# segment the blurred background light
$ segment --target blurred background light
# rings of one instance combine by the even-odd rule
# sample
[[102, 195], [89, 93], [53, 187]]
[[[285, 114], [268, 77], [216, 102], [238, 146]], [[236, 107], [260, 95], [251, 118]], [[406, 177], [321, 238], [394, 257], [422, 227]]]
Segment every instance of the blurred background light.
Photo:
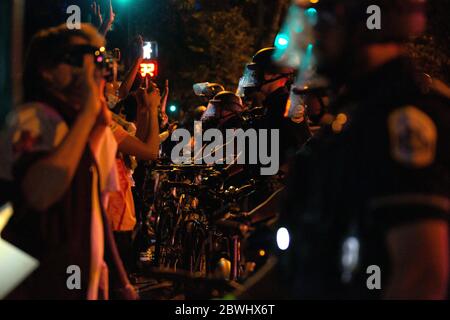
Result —
[[284, 49], [288, 46], [289, 42], [289, 38], [286, 34], [282, 33], [280, 33], [276, 36], [275, 43], [275, 47], [277, 47], [279, 49]]
[[285, 228], [283, 227], [278, 229], [276, 237], [277, 244], [279, 249], [284, 251], [288, 249], [290, 242], [290, 236], [288, 230]]

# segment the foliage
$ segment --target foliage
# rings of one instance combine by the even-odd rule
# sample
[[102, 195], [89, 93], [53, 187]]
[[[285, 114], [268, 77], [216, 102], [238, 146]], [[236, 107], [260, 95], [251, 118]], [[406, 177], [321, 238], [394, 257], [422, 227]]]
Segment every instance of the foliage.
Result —
[[[192, 83], [208, 81], [221, 83], [229, 90], [234, 91], [245, 64], [258, 49], [272, 44], [290, 0], [134, 0], [131, 16], [134, 31], [143, 34], [147, 39], [158, 41], [160, 48], [160, 80], [171, 79], [171, 100], [177, 101], [184, 109], [191, 109], [199, 102], [192, 93]], [[450, 12], [450, 0], [429, 0], [429, 27], [425, 35], [409, 44], [411, 54], [423, 71], [448, 82], [450, 75], [449, 61], [450, 45], [449, 20], [446, 13]]]
[[450, 11], [450, 0], [429, 0], [428, 5], [428, 26], [426, 34], [419, 38], [409, 44], [410, 53], [413, 58], [421, 70], [450, 84], [450, 20], [447, 18]]
[[229, 90], [234, 91], [245, 64], [249, 61], [255, 50], [255, 30], [244, 15], [244, 1], [239, 1], [241, 5], [237, 5], [232, 1], [217, 1], [170, 0], [154, 3], [151, 7], [143, 1], [138, 7], [149, 7], [147, 16], [136, 15], [139, 19], [136, 23], [138, 32], [144, 34], [146, 38], [158, 41], [160, 48], [161, 78], [171, 79], [171, 99], [179, 101], [186, 110], [194, 107], [197, 102], [192, 91], [192, 85], [197, 82], [218, 82], [222, 84]]

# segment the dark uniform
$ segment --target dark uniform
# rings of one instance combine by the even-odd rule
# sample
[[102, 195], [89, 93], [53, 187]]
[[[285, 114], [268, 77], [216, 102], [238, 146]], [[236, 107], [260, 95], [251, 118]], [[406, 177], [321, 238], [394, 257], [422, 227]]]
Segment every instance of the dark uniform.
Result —
[[[386, 243], [387, 234], [393, 228], [424, 220], [438, 219], [449, 222], [449, 125], [450, 121], [449, 100], [442, 97], [422, 94], [407, 60], [400, 58], [389, 63], [349, 86], [334, 107], [336, 117], [333, 122], [310, 140], [298, 156], [290, 194], [281, 223], [289, 228], [291, 236], [291, 245], [287, 253], [282, 255], [280, 264], [294, 298], [379, 298], [390, 276], [390, 263]], [[366, 283], [368, 278], [367, 266], [377, 265], [381, 271], [381, 290], [369, 290]]]
[[285, 87], [280, 87], [266, 97], [266, 98], [262, 103], [266, 110], [265, 116], [262, 121], [261, 127], [269, 129], [278, 129], [280, 134], [279, 146], [280, 158], [280, 163], [281, 165], [286, 162], [289, 158], [293, 157], [295, 154], [311, 136], [311, 134], [306, 120], [300, 123], [295, 123], [289, 118], [284, 117], [286, 106], [289, 96], [289, 90]]
[[[311, 136], [308, 124], [306, 120], [299, 123], [293, 121], [289, 118], [284, 116], [290, 93], [288, 87], [293, 75], [294, 69], [282, 67], [273, 62], [273, 58], [276, 50], [275, 47], [268, 47], [260, 50], [253, 56], [252, 62], [246, 65], [243, 76], [240, 81], [240, 85], [244, 95], [244, 99], [251, 101], [252, 107], [263, 107], [264, 111], [264, 116], [253, 123], [256, 129], [279, 130], [279, 160], [281, 166], [287, 163]], [[267, 93], [263, 86], [285, 78], [285, 85], [280, 86], [270, 93]], [[267, 80], [266, 75], [273, 76]], [[272, 150], [270, 143], [268, 150]]]

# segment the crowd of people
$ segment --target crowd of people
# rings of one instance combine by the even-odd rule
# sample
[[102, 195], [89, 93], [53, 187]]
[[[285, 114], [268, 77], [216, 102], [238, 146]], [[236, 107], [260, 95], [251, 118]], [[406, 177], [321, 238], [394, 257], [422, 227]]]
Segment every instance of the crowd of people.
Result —
[[[286, 189], [273, 214], [278, 218], [274, 233], [281, 228], [288, 231], [289, 245], [275, 252], [279, 263], [268, 281], [281, 290], [258, 290], [254, 297], [271, 298], [274, 293], [289, 298], [344, 298], [445, 299], [448, 293], [449, 267], [449, 151], [449, 89], [442, 81], [418, 74], [406, 53], [405, 41], [424, 30], [423, 0], [393, 1], [375, 0], [386, 12], [382, 19], [385, 28], [380, 31], [368, 30], [365, 25], [367, 1], [294, 1], [286, 26], [304, 25], [304, 29], [293, 52], [304, 58], [311, 38], [315, 38], [314, 75], [299, 85], [304, 65], [291, 65], [273, 46], [258, 50], [248, 64], [236, 90], [227, 90], [219, 84], [205, 83], [202, 94], [207, 101], [207, 107], [192, 107], [192, 120], [202, 121], [204, 129], [259, 129], [278, 130], [280, 167], [277, 176]], [[114, 21], [112, 6], [107, 19], [103, 19], [98, 7], [94, 3], [94, 25], [82, 24], [81, 29], [69, 30], [65, 24], [40, 31], [34, 36], [28, 49], [23, 76], [24, 103], [11, 112], [3, 138], [0, 173], [4, 198], [13, 204], [14, 214], [1, 236], [39, 260], [39, 268], [11, 293], [9, 299], [139, 299], [128, 275], [136, 271], [140, 250], [135, 243], [136, 232], [145, 210], [135, 190], [149, 171], [146, 164], [171, 156], [171, 135], [180, 124], [169, 119], [166, 110], [170, 82], [165, 82], [162, 93], [151, 80], [140, 75], [142, 52], [137, 55], [120, 81], [96, 64], [96, 55], [107, 47], [104, 37]], [[68, 290], [66, 269], [70, 264], [81, 267], [81, 290]], [[368, 266], [377, 266], [381, 271], [381, 285], [374, 289], [367, 288]], [[305, 12], [316, 9], [316, 21], [312, 22]], [[144, 45], [140, 35], [134, 42], [138, 52]], [[317, 78], [327, 79], [326, 85], [313, 86]], [[193, 121], [184, 125], [191, 132]]]

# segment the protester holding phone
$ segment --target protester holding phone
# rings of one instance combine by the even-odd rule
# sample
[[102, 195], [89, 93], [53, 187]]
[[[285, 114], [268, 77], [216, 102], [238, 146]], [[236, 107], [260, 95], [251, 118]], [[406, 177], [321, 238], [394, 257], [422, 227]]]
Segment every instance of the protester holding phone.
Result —
[[130, 69], [125, 76], [123, 80], [119, 89], [119, 99], [123, 99], [127, 97], [131, 91], [136, 80], [140, 69], [140, 65], [143, 60], [143, 48], [144, 42], [142, 36], [138, 35], [133, 41], [132, 46], [133, 51], [137, 51], [139, 53], [135, 57], [133, 61]]

